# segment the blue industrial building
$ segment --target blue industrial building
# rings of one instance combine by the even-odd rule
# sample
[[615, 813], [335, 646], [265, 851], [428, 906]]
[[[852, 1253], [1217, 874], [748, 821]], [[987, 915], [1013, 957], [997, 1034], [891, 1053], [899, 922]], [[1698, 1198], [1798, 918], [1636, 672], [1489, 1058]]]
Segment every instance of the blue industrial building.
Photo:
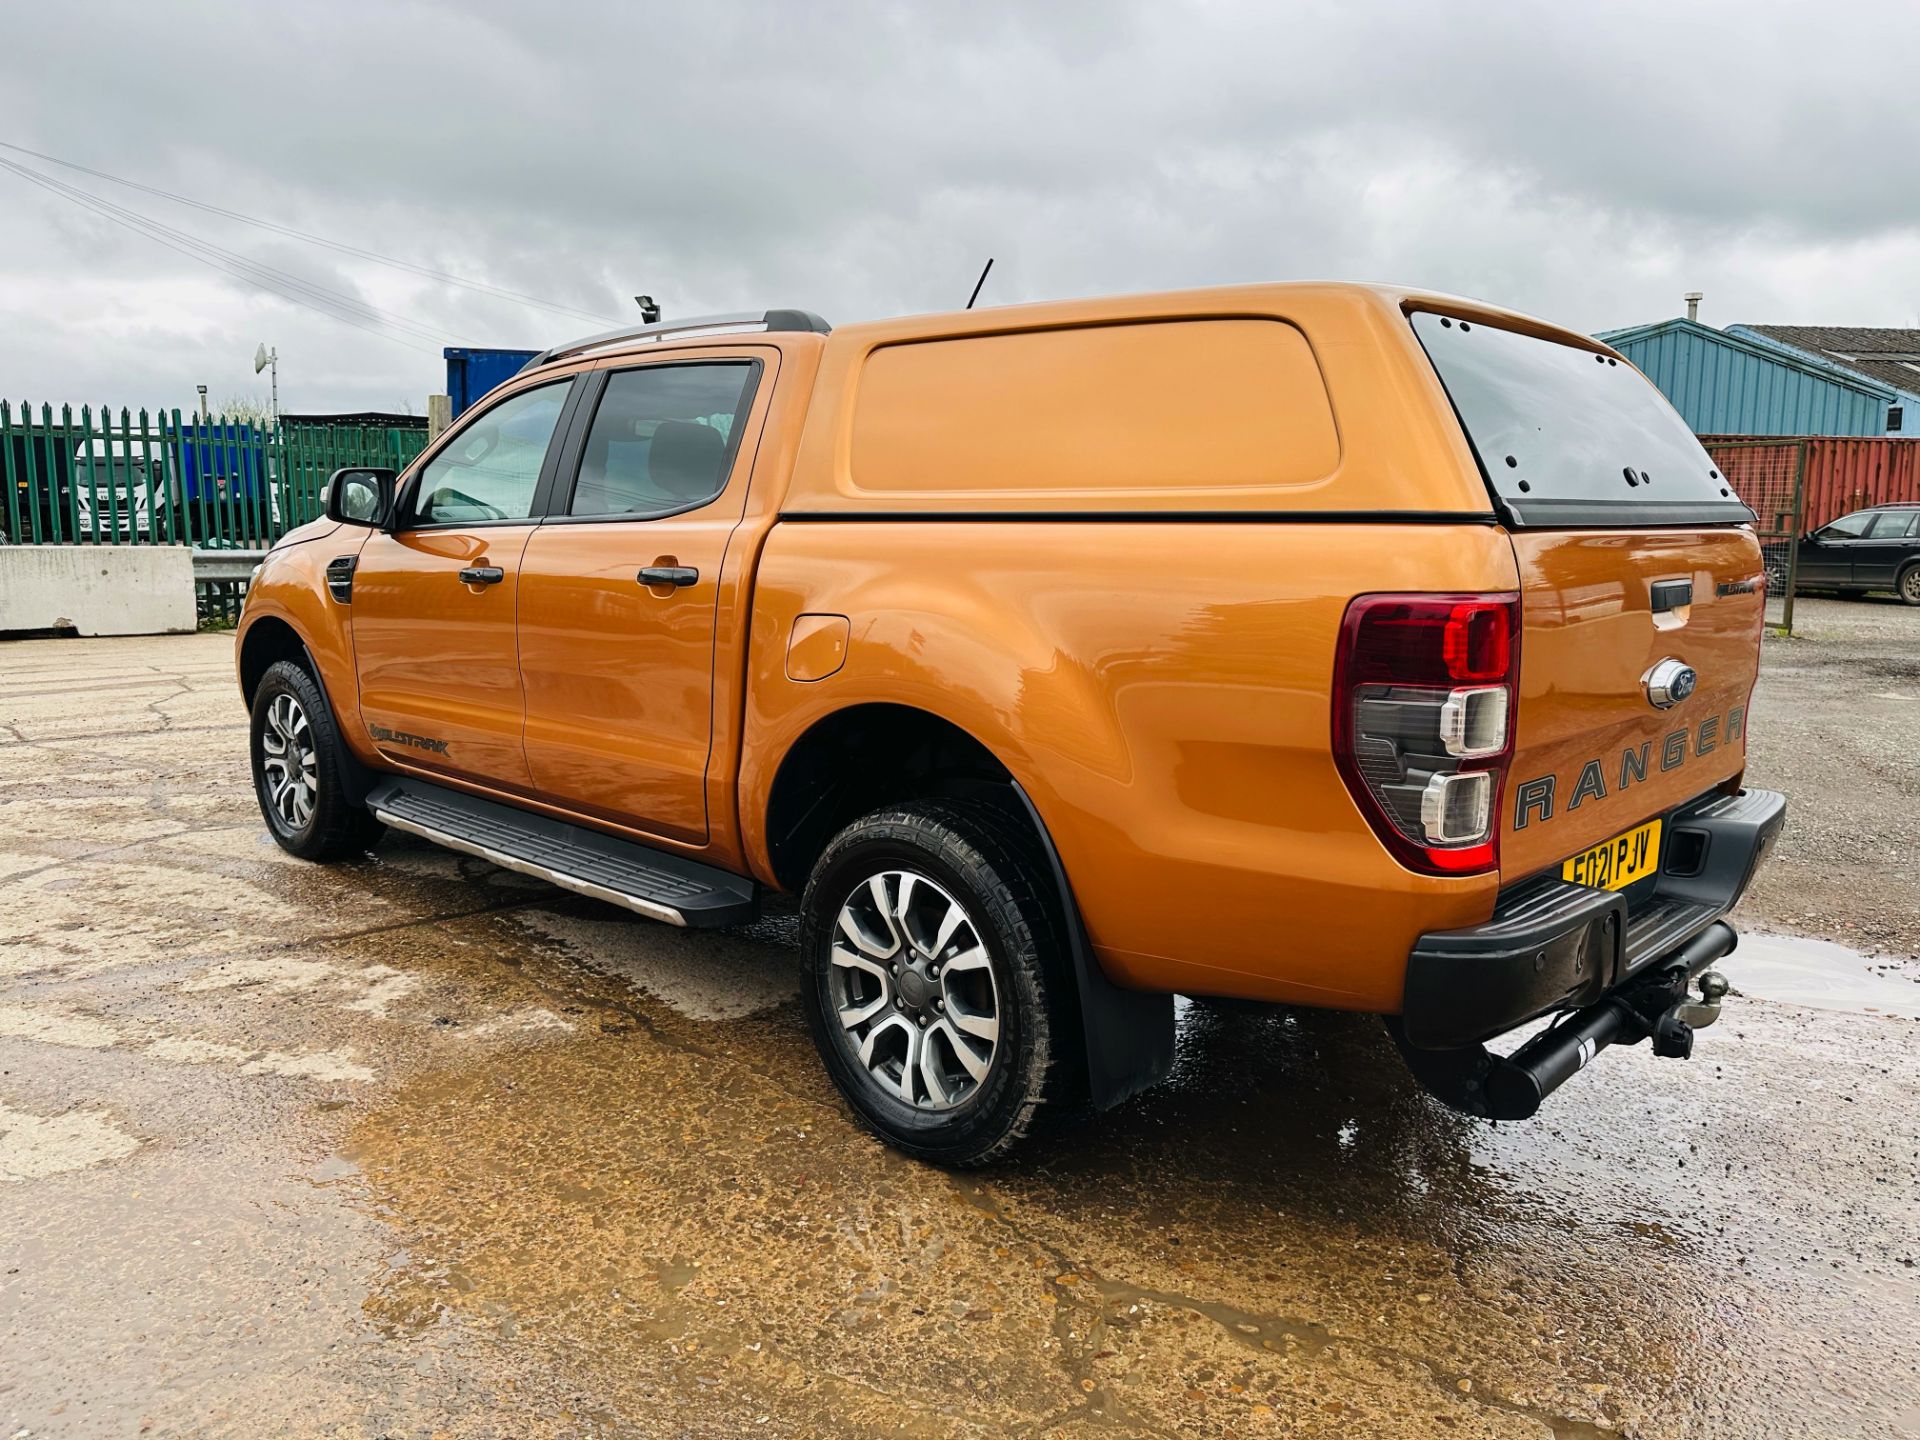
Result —
[[1895, 388], [1802, 352], [1717, 330], [1692, 319], [1679, 318], [1602, 333], [1594, 337], [1615, 348], [1648, 376], [1697, 434], [1875, 436], [1887, 434], [1888, 407], [1897, 403]]
[[1756, 325], [1732, 325], [1727, 334], [1816, 360], [1833, 363], [1872, 382], [1884, 384], [1895, 390], [1895, 403], [1888, 409], [1886, 431], [1890, 435], [1910, 434], [1920, 423], [1920, 330], [1899, 328]]

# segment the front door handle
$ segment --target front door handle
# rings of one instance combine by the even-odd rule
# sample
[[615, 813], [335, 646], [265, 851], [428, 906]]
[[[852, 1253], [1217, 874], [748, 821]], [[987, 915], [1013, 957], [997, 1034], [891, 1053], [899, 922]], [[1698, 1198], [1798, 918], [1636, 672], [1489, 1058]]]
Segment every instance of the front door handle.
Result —
[[696, 568], [675, 566], [649, 566], [639, 570], [637, 579], [641, 584], [650, 587], [664, 586], [681, 587], [691, 586], [698, 581], [699, 573]]
[[475, 566], [463, 568], [459, 573], [459, 579], [463, 584], [482, 585], [491, 585], [501, 583], [504, 579], [504, 569], [496, 566]]

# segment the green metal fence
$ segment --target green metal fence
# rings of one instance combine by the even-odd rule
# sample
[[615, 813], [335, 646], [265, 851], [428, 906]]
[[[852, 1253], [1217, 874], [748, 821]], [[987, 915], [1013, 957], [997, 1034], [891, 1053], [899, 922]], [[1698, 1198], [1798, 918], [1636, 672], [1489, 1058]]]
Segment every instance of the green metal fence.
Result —
[[[272, 427], [251, 419], [183, 417], [178, 409], [159, 411], [21, 404], [0, 401], [0, 539], [13, 544], [189, 545], [197, 549], [265, 549], [288, 530], [320, 516], [322, 487], [333, 470], [354, 465], [404, 467], [426, 446], [425, 429], [300, 424]], [[231, 581], [201, 585], [202, 613], [231, 616], [240, 590]]]

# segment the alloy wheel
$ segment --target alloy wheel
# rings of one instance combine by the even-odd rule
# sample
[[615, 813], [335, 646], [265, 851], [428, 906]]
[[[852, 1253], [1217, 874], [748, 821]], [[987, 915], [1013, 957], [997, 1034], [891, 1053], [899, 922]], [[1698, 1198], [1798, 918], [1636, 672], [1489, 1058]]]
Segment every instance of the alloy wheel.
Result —
[[1912, 566], [1901, 579], [1901, 597], [1912, 604], [1920, 604], [1920, 566]]
[[307, 714], [292, 694], [276, 694], [269, 707], [261, 736], [263, 780], [270, 806], [291, 831], [304, 828], [312, 816], [317, 798], [317, 754]]
[[839, 1023], [838, 1040], [853, 1060], [882, 1091], [919, 1109], [943, 1112], [964, 1103], [987, 1078], [1000, 1044], [1001, 1010], [994, 970], [978, 929], [964, 906], [932, 879], [910, 871], [888, 870], [869, 877], [848, 894], [838, 913], [830, 958], [829, 1001]]

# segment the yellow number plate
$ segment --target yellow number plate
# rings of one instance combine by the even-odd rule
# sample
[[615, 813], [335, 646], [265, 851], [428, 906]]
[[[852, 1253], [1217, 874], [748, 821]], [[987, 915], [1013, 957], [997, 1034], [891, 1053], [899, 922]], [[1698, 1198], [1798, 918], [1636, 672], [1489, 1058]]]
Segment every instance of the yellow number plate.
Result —
[[1657, 872], [1662, 822], [1655, 819], [1565, 861], [1562, 868], [1563, 879], [1572, 883], [1609, 890], [1619, 890]]

